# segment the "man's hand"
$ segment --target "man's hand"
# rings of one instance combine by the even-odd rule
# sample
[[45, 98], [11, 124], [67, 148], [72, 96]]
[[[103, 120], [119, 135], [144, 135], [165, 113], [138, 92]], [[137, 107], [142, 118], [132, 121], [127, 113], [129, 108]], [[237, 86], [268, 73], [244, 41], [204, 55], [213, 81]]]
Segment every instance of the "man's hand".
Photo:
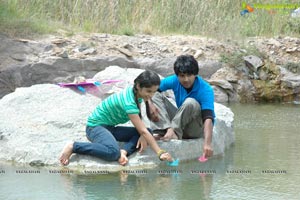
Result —
[[146, 140], [143, 136], [140, 136], [138, 141], [137, 144], [136, 148], [140, 148], [140, 150], [138, 152], [140, 153], [145, 149], [147, 148], [148, 144]]
[[168, 128], [167, 132], [166, 133], [163, 137], [160, 138], [160, 140], [168, 141], [172, 139], [178, 139], [178, 137], [173, 129], [174, 128]]
[[147, 100], [149, 101], [146, 101], [146, 110], [147, 116], [150, 120], [154, 122], [158, 122], [159, 120], [159, 111], [157, 107], [155, 106], [151, 100]]
[[209, 144], [204, 144], [203, 147], [203, 151], [205, 158], [211, 157], [213, 154], [213, 150], [211, 145], [210, 144], [208, 145]]

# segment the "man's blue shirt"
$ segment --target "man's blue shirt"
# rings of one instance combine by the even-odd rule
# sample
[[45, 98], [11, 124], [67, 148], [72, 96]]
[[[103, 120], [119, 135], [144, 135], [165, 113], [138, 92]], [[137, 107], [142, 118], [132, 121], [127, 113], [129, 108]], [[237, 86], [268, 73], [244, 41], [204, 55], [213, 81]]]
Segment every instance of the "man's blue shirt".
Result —
[[211, 110], [213, 115], [213, 118], [215, 118], [214, 105], [214, 93], [212, 87], [205, 81], [199, 76], [197, 75], [194, 82], [192, 90], [188, 93], [186, 89], [180, 84], [178, 77], [174, 74], [163, 79], [160, 84], [159, 90], [161, 91], [165, 91], [169, 89], [173, 90], [175, 97], [176, 103], [178, 108], [182, 105], [186, 98], [191, 97], [189, 98], [193, 98], [200, 104], [202, 112], [204, 110]]

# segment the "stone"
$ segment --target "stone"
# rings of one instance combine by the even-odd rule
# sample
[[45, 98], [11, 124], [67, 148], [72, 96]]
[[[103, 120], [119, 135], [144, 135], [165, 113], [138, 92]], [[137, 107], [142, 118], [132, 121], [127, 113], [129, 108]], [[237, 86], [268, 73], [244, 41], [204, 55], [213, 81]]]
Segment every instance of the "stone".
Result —
[[[87, 117], [90, 113], [101, 101], [103, 97], [101, 89], [102, 85], [98, 87], [94, 86], [93, 89], [98, 91], [97, 96], [88, 87], [85, 95], [75, 89], [63, 88], [53, 84], [38, 84], [30, 87], [17, 88], [16, 91], [5, 96], [0, 101], [0, 108], [1, 112], [0, 119], [0, 131], [1, 135], [0, 146], [0, 161], [13, 162], [17, 164], [26, 164], [56, 168], [61, 168], [58, 158], [65, 144], [70, 141], [87, 141], [85, 134], [85, 127]], [[129, 162], [126, 167], [122, 167], [116, 162], [107, 162], [91, 156], [77, 155], [72, 156], [68, 168], [79, 171], [89, 168], [106, 169], [110, 171], [117, 171], [128, 168], [132, 169], [137, 168], [151, 168], [164, 163], [160, 162], [154, 152], [148, 147], [144, 153], [136, 153], [129, 157]], [[230, 109], [221, 104], [215, 103], [216, 119], [213, 134], [213, 146], [215, 155], [222, 155], [229, 146], [234, 143], [233, 119], [234, 115]], [[160, 146], [170, 152], [174, 157], [183, 160], [197, 159], [202, 153], [202, 145], [203, 139], [196, 139], [194, 140], [184, 140], [180, 141], [176, 140], [168, 142], [159, 142]], [[94, 78], [104, 77], [108, 79], [114, 78], [110, 72], [116, 70], [116, 67], [110, 67], [97, 74]], [[135, 71], [135, 69], [124, 69], [123, 73], [127, 73], [125, 82], [133, 80], [140, 71]], [[149, 125], [143, 104], [142, 109], [143, 119], [146, 125]], [[127, 86], [124, 84], [119, 86]]]
[[297, 47], [292, 47], [287, 49], [286, 50], [287, 53], [292, 53], [297, 51]]
[[174, 55], [173, 57], [158, 59], [160, 60], [152, 59], [153, 58], [136, 59], [136, 62], [140, 67], [142, 69], [152, 70], [161, 75], [165, 77], [174, 73], [173, 66], [176, 59], [176, 58]]
[[[198, 58], [199, 66], [199, 73], [205, 80], [212, 79], [224, 79], [231, 83], [239, 84], [242, 76], [255, 79], [268, 80], [265, 73], [258, 72], [254, 74], [244, 64], [232, 67], [232, 69], [228, 69], [225, 63], [219, 62], [221, 55], [225, 53], [247, 53], [246, 48], [242, 50], [240, 44], [233, 40], [221, 41], [195, 36], [178, 35], [170, 36], [140, 35], [131, 36], [89, 33], [77, 33], [69, 37], [64, 33], [61, 35], [50, 35], [32, 40], [11, 38], [7, 37], [4, 33], [0, 33], [0, 98], [9, 93], [14, 91], [15, 88], [23, 86], [27, 87], [35, 84], [63, 82], [71, 80], [76, 76], [81, 75], [90, 78], [100, 71], [111, 65], [117, 65], [123, 68], [135, 68], [152, 70], [164, 76], [173, 74], [173, 65], [177, 56], [182, 54], [185, 47], [190, 49], [186, 52], [197, 57], [197, 50], [202, 51]], [[299, 63], [300, 41], [298, 37], [280, 37], [266, 38], [257, 37], [249, 38], [249, 44], [256, 48], [262, 53], [265, 63], [272, 62], [278, 66], [283, 66], [290, 62]], [[300, 96], [297, 88], [290, 96]], [[239, 94], [239, 90], [235, 90], [234, 96], [244, 96], [245, 94]], [[126, 50], [128, 52], [121, 53], [116, 47]], [[299, 69], [293, 69], [292, 71], [299, 74]], [[261, 94], [252, 93], [248, 94], [257, 96]], [[286, 82], [290, 85], [294, 85], [294, 83]], [[88, 46], [90, 49], [84, 52]], [[222, 74], [225, 70], [227, 74]], [[282, 93], [280, 89], [277, 93]], [[231, 101], [230, 95], [228, 100]], [[236, 86], [242, 88], [244, 86]]]
[[257, 72], [259, 68], [263, 66], [264, 64], [264, 63], [259, 57], [252, 55], [248, 56], [243, 57], [247, 67], [253, 72]]
[[237, 83], [240, 79], [239, 74], [238, 76], [238, 71], [235, 69], [231, 67], [224, 67], [219, 69], [212, 75], [211, 75], [210, 79], [213, 80], [226, 80], [231, 83]]
[[83, 51], [81, 52], [86, 55], [89, 54], [95, 54], [97, 50], [93, 48], [89, 48]]
[[132, 57], [133, 56], [131, 52], [128, 50], [124, 48], [118, 48], [117, 46], [117, 50], [121, 53], [128, 57]]
[[216, 85], [226, 90], [234, 91], [233, 90], [233, 88], [231, 84], [226, 80], [218, 80], [210, 79], [208, 82], [212, 85]]
[[227, 91], [222, 88], [218, 86], [214, 86], [213, 84], [214, 94], [215, 102], [222, 103], [227, 103], [229, 102], [229, 98], [227, 92]]
[[269, 76], [266, 71], [262, 70], [260, 70], [259, 73], [259, 79], [264, 81], [268, 80]]
[[200, 57], [202, 54], [203, 56], [203, 51], [200, 49], [196, 51], [194, 55], [194, 56], [196, 59]]
[[198, 61], [199, 67], [199, 75], [205, 79], [209, 79], [213, 74], [223, 67], [222, 63], [217, 61], [211, 60], [200, 60], [202, 61]]

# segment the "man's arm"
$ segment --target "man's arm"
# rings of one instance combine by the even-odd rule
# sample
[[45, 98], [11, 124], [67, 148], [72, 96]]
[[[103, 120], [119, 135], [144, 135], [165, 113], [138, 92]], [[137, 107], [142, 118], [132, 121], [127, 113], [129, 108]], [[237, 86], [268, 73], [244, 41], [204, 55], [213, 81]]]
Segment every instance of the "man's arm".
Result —
[[212, 119], [208, 118], [206, 119], [205, 120], [203, 125], [204, 133], [204, 139], [203, 148], [203, 152], [206, 158], [211, 156], [213, 155], [213, 151], [211, 143], [212, 143], [212, 139], [213, 127]]
[[203, 123], [204, 139], [203, 148], [203, 152], [205, 156], [205, 157], [209, 157], [213, 155], [213, 151], [211, 143], [212, 143], [213, 125], [214, 114], [212, 110], [206, 109], [208, 110], [203, 110], [201, 111], [202, 115]]

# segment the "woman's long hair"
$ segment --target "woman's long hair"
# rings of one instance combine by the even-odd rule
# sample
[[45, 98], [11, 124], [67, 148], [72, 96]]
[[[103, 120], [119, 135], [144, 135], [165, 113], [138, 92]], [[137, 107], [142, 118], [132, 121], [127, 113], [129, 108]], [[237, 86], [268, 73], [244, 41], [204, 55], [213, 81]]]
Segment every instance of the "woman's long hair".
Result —
[[[135, 101], [140, 111], [139, 115], [141, 119], [142, 118], [141, 113], [141, 111], [137, 96], [137, 84], [139, 84], [140, 88], [149, 88], [153, 86], [159, 86], [160, 84], [160, 78], [157, 73], [156, 73], [152, 71], [147, 70], [143, 72], [140, 75], [135, 78], [134, 83], [133, 90], [135, 98]], [[146, 112], [149, 119], [150, 119], [148, 114], [149, 112], [149, 107], [147, 104], [147, 102], [145, 102], [146, 106]]]

